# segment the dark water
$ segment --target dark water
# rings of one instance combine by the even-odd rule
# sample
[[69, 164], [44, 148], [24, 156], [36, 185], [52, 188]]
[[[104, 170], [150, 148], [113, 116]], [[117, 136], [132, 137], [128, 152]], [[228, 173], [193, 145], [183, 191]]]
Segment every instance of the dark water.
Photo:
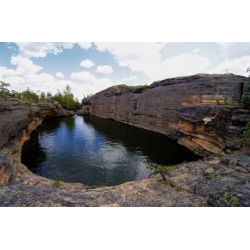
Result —
[[155, 163], [165, 165], [173, 165], [185, 161], [189, 161], [197, 159], [192, 152], [184, 148], [169, 140], [166, 136], [113, 121], [100, 118], [93, 116], [88, 117], [74, 116], [75, 117], [53, 119], [45, 121], [40, 128], [32, 134], [31, 139], [24, 144], [22, 151], [22, 162], [31, 169], [34, 173], [51, 179], [69, 182], [78, 182], [90, 185], [115, 185], [129, 181], [141, 179], [149, 175], [150, 171], [145, 167], [150, 164]]

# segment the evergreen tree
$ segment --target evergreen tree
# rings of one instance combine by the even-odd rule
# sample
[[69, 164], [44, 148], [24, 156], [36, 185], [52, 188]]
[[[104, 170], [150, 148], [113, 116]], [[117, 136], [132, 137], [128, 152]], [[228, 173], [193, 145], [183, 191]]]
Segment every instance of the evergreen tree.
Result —
[[52, 97], [53, 97], [51, 93], [51, 92], [48, 91], [46, 96], [50, 103], [52, 101]]
[[66, 88], [64, 91], [64, 95], [66, 96], [67, 102], [67, 108], [69, 111], [69, 106], [70, 98], [72, 94], [71, 95], [71, 91], [70, 84], [69, 86], [67, 83]]
[[6, 93], [4, 94], [9, 93], [9, 90], [6, 88], [10, 86], [11, 85], [2, 81], [0, 81], [0, 93]]

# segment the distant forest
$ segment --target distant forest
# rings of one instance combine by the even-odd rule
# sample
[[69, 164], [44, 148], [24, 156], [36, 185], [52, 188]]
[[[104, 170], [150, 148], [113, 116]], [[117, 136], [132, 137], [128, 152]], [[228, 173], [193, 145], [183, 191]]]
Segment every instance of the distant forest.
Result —
[[2, 81], [0, 81], [0, 93], [2, 93], [12, 97], [15, 97], [26, 102], [27, 103], [54, 103], [55, 101], [59, 102], [62, 107], [69, 110], [76, 110], [80, 108], [81, 104], [77, 97], [76, 99], [71, 91], [70, 85], [66, 85], [66, 88], [62, 90], [58, 90], [56, 94], [52, 96], [52, 93], [48, 91], [47, 93], [38, 91], [36, 93], [29, 88], [28, 87], [25, 91], [19, 92], [12, 90], [11, 91], [7, 88], [11, 87], [11, 85]]

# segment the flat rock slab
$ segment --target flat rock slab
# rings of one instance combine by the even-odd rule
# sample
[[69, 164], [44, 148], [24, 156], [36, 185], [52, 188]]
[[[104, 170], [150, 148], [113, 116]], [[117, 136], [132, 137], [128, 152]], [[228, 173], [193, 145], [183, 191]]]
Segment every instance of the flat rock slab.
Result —
[[147, 183], [147, 181], [119, 186], [112, 188], [99, 188], [91, 190], [71, 191], [63, 190], [59, 188], [35, 186], [31, 186], [20, 183], [11, 184], [7, 186], [0, 186], [0, 206], [23, 207], [23, 206], [40, 207], [56, 207], [65, 206], [69, 207], [74, 206], [79, 207], [92, 206], [96, 207], [101, 206], [124, 206], [141, 207], [148, 206], [152, 207], [169, 206], [202, 206], [206, 205], [206, 200], [200, 195], [196, 195], [190, 194], [184, 191], [175, 192], [172, 196], [170, 188], [156, 181]]
[[[245, 171], [248, 167], [248, 162], [250, 162], [250, 152], [240, 154], [222, 157], [220, 161], [215, 162], [214, 159], [205, 161], [199, 161], [181, 164], [174, 166], [174, 169], [166, 173], [166, 180], [162, 180], [160, 175], [137, 181], [125, 183], [118, 186], [108, 187], [103, 187], [92, 189], [85, 186], [73, 188], [73, 184], [63, 184], [59, 187], [54, 187], [51, 181], [45, 185], [43, 182], [39, 183], [39, 178], [46, 180], [44, 178], [33, 175], [34, 177], [27, 175], [29, 182], [25, 180], [21, 182], [16, 181], [4, 186], [0, 186], [0, 206], [15, 206], [19, 207], [26, 206], [51, 206], [55, 207], [60, 206], [74, 206], [78, 207], [83, 206], [97, 207], [101, 206], [146, 207], [160, 207], [165, 206], [169, 207], [206, 206], [250, 206], [250, 173]], [[32, 178], [37, 181], [32, 183]]]

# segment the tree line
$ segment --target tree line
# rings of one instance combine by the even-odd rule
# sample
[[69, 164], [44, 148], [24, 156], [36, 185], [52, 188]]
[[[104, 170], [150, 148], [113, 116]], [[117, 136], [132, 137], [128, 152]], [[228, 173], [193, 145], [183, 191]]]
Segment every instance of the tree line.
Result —
[[28, 102], [39, 103], [51, 103], [58, 102], [64, 108], [70, 110], [76, 110], [80, 108], [81, 104], [78, 99], [74, 97], [73, 92], [72, 94], [71, 89], [70, 85], [66, 85], [66, 88], [61, 91], [58, 89], [56, 94], [54, 96], [50, 91], [44, 92], [38, 91], [36, 92], [32, 91], [29, 87], [24, 91], [20, 92], [13, 90], [9, 91], [10, 84], [0, 81], [0, 93], [10, 96], [15, 97], [28, 103]]

